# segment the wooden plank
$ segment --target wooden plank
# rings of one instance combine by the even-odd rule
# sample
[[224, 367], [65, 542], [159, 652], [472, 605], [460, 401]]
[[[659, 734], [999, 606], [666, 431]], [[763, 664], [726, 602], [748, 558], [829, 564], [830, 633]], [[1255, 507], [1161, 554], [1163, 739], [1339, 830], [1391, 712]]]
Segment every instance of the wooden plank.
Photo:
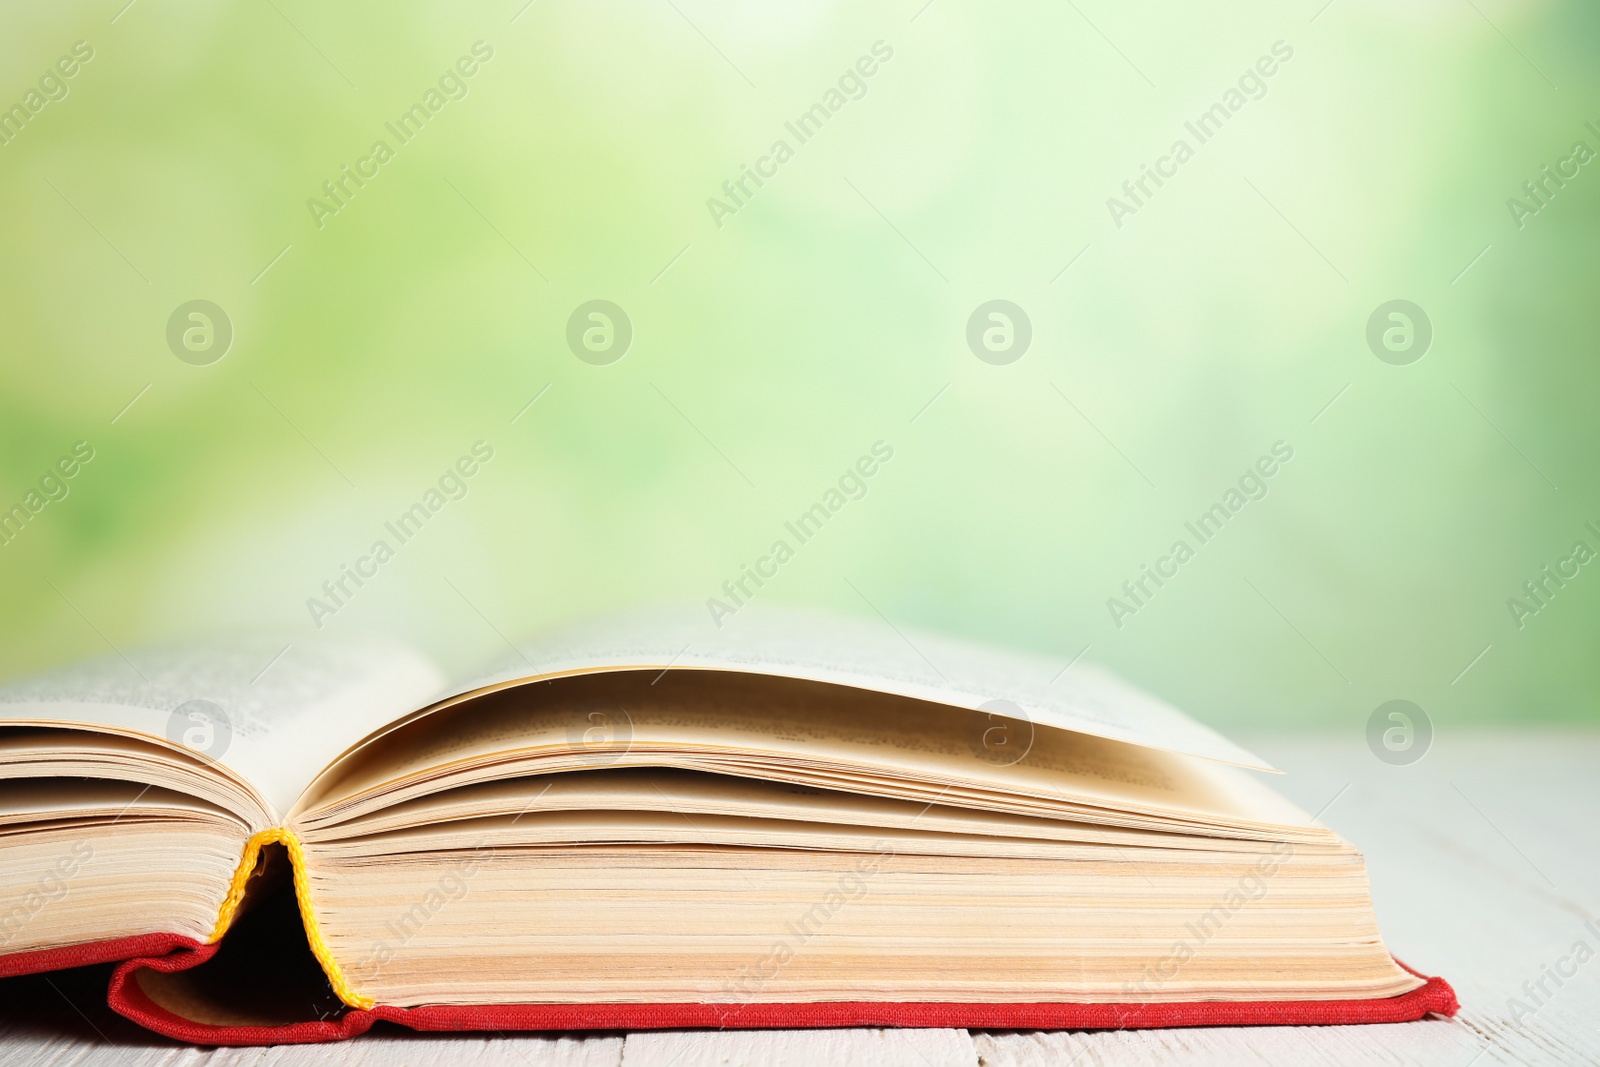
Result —
[[[206, 1067], [221, 1062], [230, 1067], [308, 1067], [337, 1064], [341, 1067], [398, 1067], [402, 1065], [443, 1064], [479, 1067], [616, 1067], [621, 1062], [624, 1039], [620, 1036], [468, 1035], [418, 1034], [395, 1028], [376, 1029], [350, 1042], [334, 1045], [274, 1047], [263, 1058], [261, 1050], [228, 1050], [232, 1055], [207, 1062]], [[162, 1060], [160, 1067], [179, 1067], [178, 1059]]]
[[623, 1050], [622, 1067], [721, 1067], [748, 1064], [770, 1067], [813, 1067], [824, 1064], [850, 1064], [865, 1067], [977, 1067], [980, 1059], [969, 1034], [960, 1030], [906, 1029], [843, 1029], [825, 1030], [694, 1032], [642, 1032], [629, 1035]]
[[[1066, 1064], [1083, 1067], [1113, 1064], [1173, 1064], [1233, 1067], [1280, 1067], [1285, 1064], [1349, 1066], [1408, 1064], [1464, 1064], [1476, 1049], [1450, 1022], [1432, 1021], [1398, 1027], [1347, 1026], [1308, 1028], [1281, 1027], [1192, 1029], [1082, 1033], [1052, 1032], [1006, 1034], [977, 1033], [972, 1036], [984, 1067], [1059, 1067]], [[1401, 1029], [1408, 1031], [1398, 1043], [1394, 1031]]]
[[1326, 821], [1367, 853], [1381, 930], [1396, 956], [1451, 981], [1464, 1007], [1454, 1025], [1470, 1039], [1479, 1063], [1594, 1063], [1600, 1060], [1600, 958], [1591, 961], [1560, 989], [1546, 979], [1547, 996], [1531, 1016], [1514, 1021], [1512, 997], [1528, 1000], [1521, 987], [1561, 959], [1581, 936], [1600, 954], [1600, 939], [1583, 925], [1600, 915], [1600, 831], [1592, 817], [1600, 807], [1600, 782], [1592, 771], [1600, 754], [1600, 733], [1443, 733], [1422, 762], [1394, 768], [1372, 758], [1361, 742], [1301, 739], [1281, 743], [1282, 767], [1302, 770], [1283, 785], [1291, 795], [1315, 774], [1324, 775], [1315, 792], [1330, 796], [1340, 776], [1352, 785], [1327, 814]]

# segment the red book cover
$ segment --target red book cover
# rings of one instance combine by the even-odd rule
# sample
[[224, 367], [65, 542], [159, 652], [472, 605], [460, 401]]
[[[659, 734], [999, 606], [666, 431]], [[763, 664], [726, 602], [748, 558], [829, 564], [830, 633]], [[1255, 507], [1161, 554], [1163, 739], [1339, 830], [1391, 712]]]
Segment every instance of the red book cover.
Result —
[[924, 1002], [507, 1004], [445, 1006], [346, 1008], [333, 995], [301, 936], [296, 947], [291, 896], [260, 909], [222, 941], [207, 944], [174, 935], [156, 934], [0, 957], [0, 977], [122, 960], [109, 979], [108, 1002], [116, 1012], [159, 1034], [199, 1045], [240, 1046], [337, 1041], [359, 1036], [381, 1020], [421, 1031], [575, 1031], [692, 1028], [720, 1029], [882, 1027], [997, 1029], [1138, 1029], [1171, 1027], [1393, 1023], [1458, 1012], [1458, 1001], [1449, 983], [1405, 967], [1426, 984], [1400, 996], [1365, 1000], [1079, 1003], [980, 1003]]
[[170, 973], [198, 966], [211, 957], [215, 945], [123, 962], [112, 975], [109, 1004], [125, 1017], [166, 1036], [204, 1045], [253, 1045], [327, 1042], [355, 1037], [381, 1019], [420, 1031], [574, 1031], [696, 1028], [721, 1029], [884, 1027], [1051, 1030], [1266, 1025], [1323, 1025], [1414, 1021], [1430, 1014], [1453, 1016], [1459, 1008], [1453, 989], [1441, 978], [1424, 976], [1426, 984], [1401, 996], [1372, 1000], [1199, 1002], [1175, 1003], [1001, 1003], [897, 1002], [586, 1004], [513, 1004], [401, 1008], [383, 1005], [347, 1011], [335, 1018], [270, 1025], [207, 1022], [182, 1016], [150, 996], [140, 978], [152, 972]]

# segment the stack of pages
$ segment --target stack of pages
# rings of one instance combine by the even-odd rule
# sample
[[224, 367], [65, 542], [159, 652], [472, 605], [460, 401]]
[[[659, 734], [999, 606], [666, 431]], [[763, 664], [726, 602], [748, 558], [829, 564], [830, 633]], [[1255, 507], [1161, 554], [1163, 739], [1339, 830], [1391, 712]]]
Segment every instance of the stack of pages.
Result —
[[[117, 960], [109, 998], [121, 1013], [165, 1034], [215, 1044], [335, 1039], [387, 1019], [420, 1029], [604, 1029], [677, 1026], [848, 1026], [1058, 1027], [1395, 1021], [1456, 1010], [1449, 986], [1399, 966], [1379, 937], [1361, 853], [1263, 784], [1264, 762], [1178, 711], [1085, 664], [1061, 665], [853, 621], [749, 609], [722, 625], [665, 611], [590, 623], [531, 644], [484, 676], [451, 686], [422, 656], [386, 645], [237, 640], [112, 657], [0, 688], [0, 975]], [[302, 959], [316, 980], [305, 996], [262, 993], [258, 975], [290, 972]]]

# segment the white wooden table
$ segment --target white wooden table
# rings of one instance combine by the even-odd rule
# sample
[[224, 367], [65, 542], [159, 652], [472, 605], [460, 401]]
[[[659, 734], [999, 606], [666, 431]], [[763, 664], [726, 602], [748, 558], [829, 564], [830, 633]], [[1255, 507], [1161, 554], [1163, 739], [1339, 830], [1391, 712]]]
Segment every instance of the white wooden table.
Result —
[[[637, 1033], [624, 1036], [422, 1035], [384, 1027], [343, 1045], [214, 1050], [184, 1048], [147, 1033], [108, 1012], [100, 989], [75, 974], [0, 981], [0, 1064], [256, 1067], [320, 1064], [671, 1067], [748, 1064], [860, 1064], [923, 1067], [1130, 1063], [1303, 1064], [1600, 1064], [1600, 956], [1585, 962], [1536, 1006], [1522, 988], [1569, 954], [1579, 938], [1600, 949], [1583, 924], [1600, 916], [1600, 733], [1461, 733], [1445, 730], [1424, 759], [1409, 767], [1390, 767], [1373, 757], [1358, 734], [1335, 737], [1267, 736], [1241, 739], [1289, 774], [1280, 787], [1311, 812], [1329, 805], [1323, 819], [1367, 852], [1381, 926], [1391, 948], [1402, 960], [1452, 981], [1464, 1006], [1457, 1019], [1368, 1027], [1202, 1029], [1134, 1032], [971, 1032], [955, 1030], [873, 1030]], [[1534, 1013], [1513, 1022], [1511, 996], [1527, 999]]]

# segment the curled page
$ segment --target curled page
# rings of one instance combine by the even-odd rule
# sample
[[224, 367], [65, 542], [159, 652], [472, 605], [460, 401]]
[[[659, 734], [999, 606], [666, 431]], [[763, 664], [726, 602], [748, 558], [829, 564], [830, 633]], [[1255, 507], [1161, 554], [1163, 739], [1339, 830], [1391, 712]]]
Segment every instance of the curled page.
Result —
[[1065, 671], [1049, 661], [873, 621], [800, 610], [747, 605], [717, 626], [703, 608], [651, 610], [583, 623], [528, 643], [483, 675], [456, 687], [456, 694], [530, 678], [626, 669], [706, 669], [755, 673], [849, 686], [1009, 716], [1020, 713], [1032, 723], [1264, 771], [1275, 770], [1268, 763], [1168, 704], [1126, 684], [1102, 669], [1082, 662]]
[[265, 800], [273, 817], [283, 814], [301, 790], [331, 759], [365, 736], [434, 698], [445, 680], [439, 670], [416, 652], [385, 643], [244, 636], [131, 650], [72, 665], [0, 686], [0, 724], [78, 726], [136, 735], [221, 765]]

